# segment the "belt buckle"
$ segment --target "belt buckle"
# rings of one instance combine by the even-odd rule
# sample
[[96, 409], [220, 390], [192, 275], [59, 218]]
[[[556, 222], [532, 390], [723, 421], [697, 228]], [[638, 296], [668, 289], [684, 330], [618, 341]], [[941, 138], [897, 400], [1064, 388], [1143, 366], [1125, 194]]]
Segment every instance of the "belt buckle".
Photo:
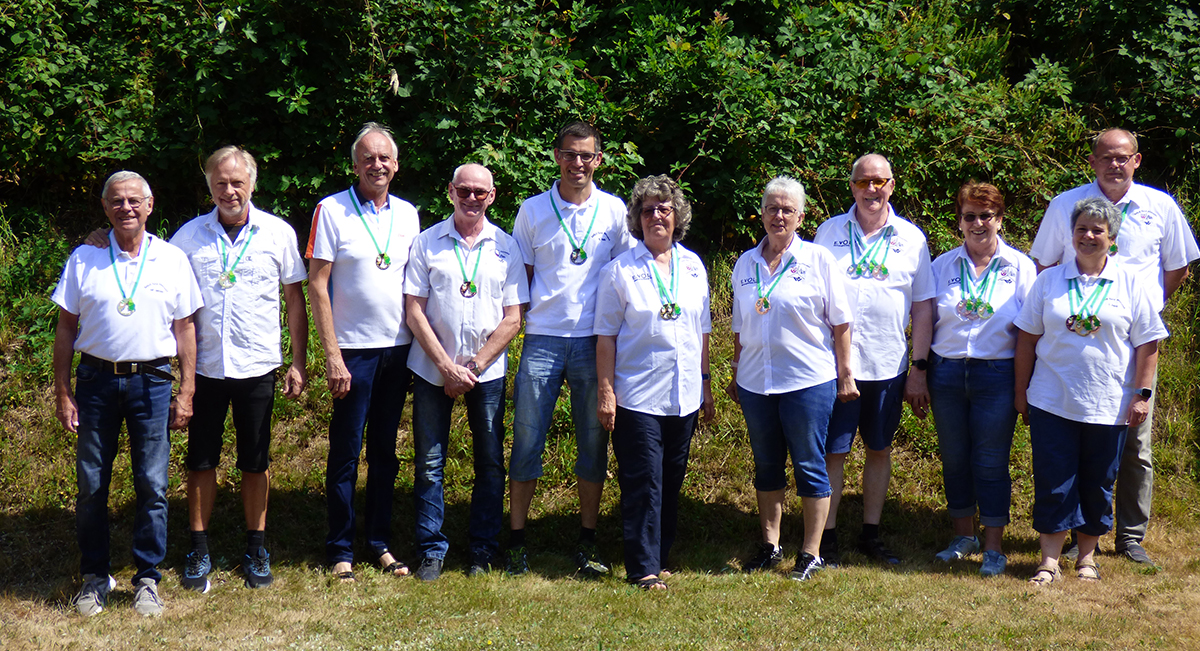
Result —
[[139, 363], [135, 362], [131, 362], [129, 365], [130, 370], [130, 374], [139, 374]]

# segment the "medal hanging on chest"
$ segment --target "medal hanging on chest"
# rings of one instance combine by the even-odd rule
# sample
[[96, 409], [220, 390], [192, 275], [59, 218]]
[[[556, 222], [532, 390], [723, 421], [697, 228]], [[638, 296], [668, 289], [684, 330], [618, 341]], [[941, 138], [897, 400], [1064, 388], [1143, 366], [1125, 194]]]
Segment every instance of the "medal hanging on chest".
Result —
[[115, 279], [122, 297], [116, 304], [116, 309], [119, 314], [126, 317], [133, 315], [137, 309], [133, 297], [140, 284], [140, 279], [148, 260], [148, 250], [152, 240], [146, 235], [140, 255], [138, 273], [133, 286], [127, 295], [124, 289], [117, 268], [114, 251], [115, 243], [110, 240], [108, 250]]
[[389, 268], [391, 263], [390, 258], [387, 253], [387, 245], [390, 246], [394, 223], [394, 214], [390, 207], [388, 208], [389, 222], [388, 236], [385, 242], [386, 246], [381, 248], [370, 227], [366, 221], [358, 201], [356, 193], [353, 186], [349, 191], [351, 202], [354, 208], [373, 244], [377, 252], [377, 256], [375, 262], [376, 267], [381, 270], [385, 270]]
[[599, 207], [598, 199], [590, 222], [587, 231], [582, 239], [578, 243], [575, 239], [571, 229], [567, 225], [554, 201], [553, 194], [551, 191], [549, 199], [553, 210], [560, 224], [561, 228], [566, 235], [571, 248], [570, 261], [572, 264], [581, 265], [587, 261], [588, 255], [584, 248], [589, 239], [597, 218]]
[[[956, 306], [956, 313], [961, 317], [968, 320], [982, 319], [987, 320], [995, 314], [990, 300], [994, 293], [996, 282], [996, 270], [999, 266], [1000, 258], [994, 258], [989, 265], [978, 282], [973, 285], [970, 276], [970, 265], [966, 258], [960, 258], [960, 289], [963, 297]], [[986, 292], [987, 299], [983, 298]]]
[[761, 281], [761, 267], [756, 261], [756, 296], [755, 309], [758, 314], [763, 315], [770, 311], [771, 307], [770, 296], [786, 274], [787, 269], [795, 260], [794, 254], [790, 259], [781, 261], [776, 279], [764, 290]]
[[1099, 310], [1106, 300], [1112, 284], [1111, 280], [1099, 279], [1085, 300], [1077, 278], [1068, 281], [1068, 295], [1071, 314], [1066, 321], [1066, 328], [1081, 336], [1086, 336], [1100, 329], [1102, 323], [1098, 315]]
[[847, 227], [850, 249], [851, 263], [847, 270], [848, 275], [854, 278], [870, 278], [881, 281], [889, 278], [889, 271], [885, 264], [890, 248], [890, 243], [894, 233], [894, 227], [888, 226], [882, 235], [868, 248], [863, 240], [854, 229], [854, 222], [848, 222]]
[[218, 286], [223, 289], [228, 289], [234, 286], [237, 281], [235, 270], [247, 251], [252, 239], [258, 230], [257, 227], [252, 227], [248, 236], [232, 266], [228, 264], [228, 251], [225, 245], [225, 239], [218, 234], [218, 241], [222, 257], [222, 270], [218, 277]]
[[459, 289], [461, 295], [465, 298], [473, 298], [478, 292], [478, 288], [474, 280], [477, 276], [480, 262], [482, 258], [482, 242], [477, 242], [478, 246], [476, 252], [476, 261], [471, 275], [468, 277], [466, 271], [466, 267], [469, 262], [471, 251], [466, 252], [466, 262], [461, 254], [460, 254], [458, 240], [454, 238], [454, 250], [462, 275], [463, 281]]
[[681, 316], [682, 310], [677, 301], [678, 293], [679, 263], [678, 259], [679, 249], [678, 245], [672, 245], [669, 269], [671, 284], [669, 291], [659, 273], [652, 255], [649, 265], [656, 281], [659, 298], [662, 304], [658, 314], [662, 320], [676, 320]]

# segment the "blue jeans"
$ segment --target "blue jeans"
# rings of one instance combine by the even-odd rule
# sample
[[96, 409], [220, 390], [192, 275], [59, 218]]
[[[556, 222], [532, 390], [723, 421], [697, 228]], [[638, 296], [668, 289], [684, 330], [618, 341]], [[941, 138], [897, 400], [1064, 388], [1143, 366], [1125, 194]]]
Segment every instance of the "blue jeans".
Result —
[[326, 542], [327, 559], [330, 564], [353, 561], [353, 544], [355, 532], [354, 493], [365, 428], [367, 473], [365, 509], [366, 542], [372, 553], [378, 556], [388, 551], [394, 490], [400, 464], [396, 455], [396, 439], [411, 375], [406, 363], [411, 344], [387, 348], [342, 350], [343, 360], [352, 377], [350, 392], [342, 398], [333, 400], [333, 410], [330, 423], [326, 483], [329, 531]]
[[1087, 424], [1068, 420], [1030, 405], [1029, 418], [1035, 493], [1032, 526], [1039, 533], [1049, 534], [1074, 529], [1086, 535], [1102, 536], [1113, 527], [1112, 494], [1128, 426]]
[[515, 380], [514, 399], [513, 447], [510, 462], [510, 478], [515, 481], [532, 481], [543, 475], [542, 459], [547, 435], [564, 378], [570, 387], [571, 407], [578, 449], [575, 475], [586, 481], [602, 484], [607, 474], [608, 435], [599, 422], [597, 414], [598, 386], [595, 351], [597, 337], [570, 338], [528, 334], [524, 341], [519, 369]]
[[132, 580], [135, 585], [143, 578], [161, 581], [157, 565], [165, 558], [167, 538], [167, 497], [170, 444], [168, 422], [172, 390], [171, 380], [140, 374], [118, 376], [108, 371], [80, 364], [76, 370], [76, 397], [79, 418], [76, 465], [78, 494], [76, 504], [77, 537], [81, 553], [81, 574], [110, 575], [109, 489], [121, 424], [125, 423], [128, 431], [136, 504], [132, 549], [137, 572]]
[[944, 485], [949, 515], [953, 518], [974, 517], [977, 503], [981, 524], [986, 527], [1004, 527], [1009, 523], [1011, 502], [1010, 451], [1017, 415], [1015, 408], [1014, 368], [1013, 359], [989, 360], [944, 358], [932, 353], [928, 386], [942, 461]]
[[[473, 559], [489, 560], [498, 553], [498, 536], [502, 526], [505, 490], [504, 449], [505, 377], [478, 384], [463, 396], [472, 437], [474, 472], [469, 527], [470, 549]], [[444, 559], [448, 549], [448, 541], [442, 530], [445, 512], [443, 480], [454, 399], [445, 394], [444, 387], [431, 384], [418, 376], [413, 377], [413, 419], [415, 476], [414, 491], [416, 518], [416, 541], [421, 557]]]
[[836, 381], [830, 381], [822, 384], [781, 394], [763, 395], [747, 391], [739, 386], [737, 390], [745, 420], [755, 463], [754, 485], [757, 491], [768, 492], [782, 490], [787, 487], [786, 460], [790, 451], [799, 497], [828, 498], [832, 493], [825, 461], [825, 448], [828, 426], [836, 398]]

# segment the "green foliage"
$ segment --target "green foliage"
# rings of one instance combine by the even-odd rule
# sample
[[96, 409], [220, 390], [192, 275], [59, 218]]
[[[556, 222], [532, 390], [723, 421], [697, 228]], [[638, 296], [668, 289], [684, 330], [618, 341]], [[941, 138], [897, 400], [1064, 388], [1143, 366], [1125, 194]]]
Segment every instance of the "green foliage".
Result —
[[20, 241], [14, 236], [4, 213], [0, 209], [0, 325], [0, 381], [0, 405], [7, 404], [30, 389], [21, 379], [34, 384], [48, 384], [51, 378], [51, 361], [55, 326], [59, 309], [48, 299], [68, 254], [67, 242], [52, 231]]

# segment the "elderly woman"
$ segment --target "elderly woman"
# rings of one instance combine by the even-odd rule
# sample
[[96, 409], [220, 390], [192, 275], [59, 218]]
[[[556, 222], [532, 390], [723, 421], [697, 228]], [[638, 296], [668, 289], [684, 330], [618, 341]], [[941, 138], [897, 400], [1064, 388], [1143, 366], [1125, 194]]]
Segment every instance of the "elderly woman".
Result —
[[734, 337], [733, 377], [725, 391], [742, 406], [755, 464], [755, 485], [763, 541], [756, 556], [743, 566], [748, 571], [770, 569], [781, 563], [780, 528], [787, 477], [785, 464], [790, 453], [804, 520], [804, 540], [791, 579], [807, 580], [824, 567], [819, 548], [832, 493], [825, 462], [826, 435], [835, 400], [850, 401], [859, 396], [850, 365], [852, 307], [847, 297], [845, 276], [828, 249], [801, 240], [796, 233], [804, 217], [805, 192], [802, 184], [788, 177], [777, 177], [767, 184], [760, 204], [766, 236], [756, 247], [740, 255], [732, 274], [733, 298], [732, 325]]
[[597, 336], [598, 412], [600, 423], [611, 432], [620, 488], [627, 579], [644, 590], [661, 590], [667, 587], [662, 578], [676, 532], [678, 501], [700, 408], [708, 421], [714, 415], [709, 373], [708, 340], [711, 329], [707, 275], [699, 257], [679, 244], [691, 222], [691, 210], [678, 185], [665, 174], [638, 180], [628, 204], [627, 223], [630, 232], [640, 243], [608, 264], [601, 272], [594, 329]]
[[937, 290], [928, 386], [942, 460], [945, 495], [955, 534], [949, 546], [935, 556], [945, 562], [961, 559], [981, 551], [974, 520], [977, 508], [984, 534], [981, 576], [1002, 574], [1008, 561], [1001, 549], [1004, 528], [1009, 523], [1011, 500], [1010, 449], [1017, 416], [1014, 406], [1014, 358], [1018, 332], [1013, 323], [1037, 274], [1031, 259], [1006, 244], [999, 235], [1005, 210], [1004, 198], [994, 185], [969, 181], [956, 194], [956, 212], [963, 245], [938, 257], [932, 264]]
[[1160, 340], [1168, 334], [1144, 287], [1133, 274], [1109, 256], [1121, 225], [1121, 212], [1101, 197], [1078, 201], [1070, 217], [1075, 259], [1039, 274], [1015, 323], [1019, 330], [1015, 360], [1016, 408], [1030, 426], [1035, 493], [1033, 528], [1040, 533], [1041, 562], [1030, 582], [1045, 586], [1060, 579], [1059, 556], [1068, 531], [1074, 529], [1078, 535], [1077, 578], [1097, 582], [1101, 577], [1093, 557], [1097, 540], [1112, 527], [1112, 490], [1128, 425], [1136, 425], [1146, 418]]

